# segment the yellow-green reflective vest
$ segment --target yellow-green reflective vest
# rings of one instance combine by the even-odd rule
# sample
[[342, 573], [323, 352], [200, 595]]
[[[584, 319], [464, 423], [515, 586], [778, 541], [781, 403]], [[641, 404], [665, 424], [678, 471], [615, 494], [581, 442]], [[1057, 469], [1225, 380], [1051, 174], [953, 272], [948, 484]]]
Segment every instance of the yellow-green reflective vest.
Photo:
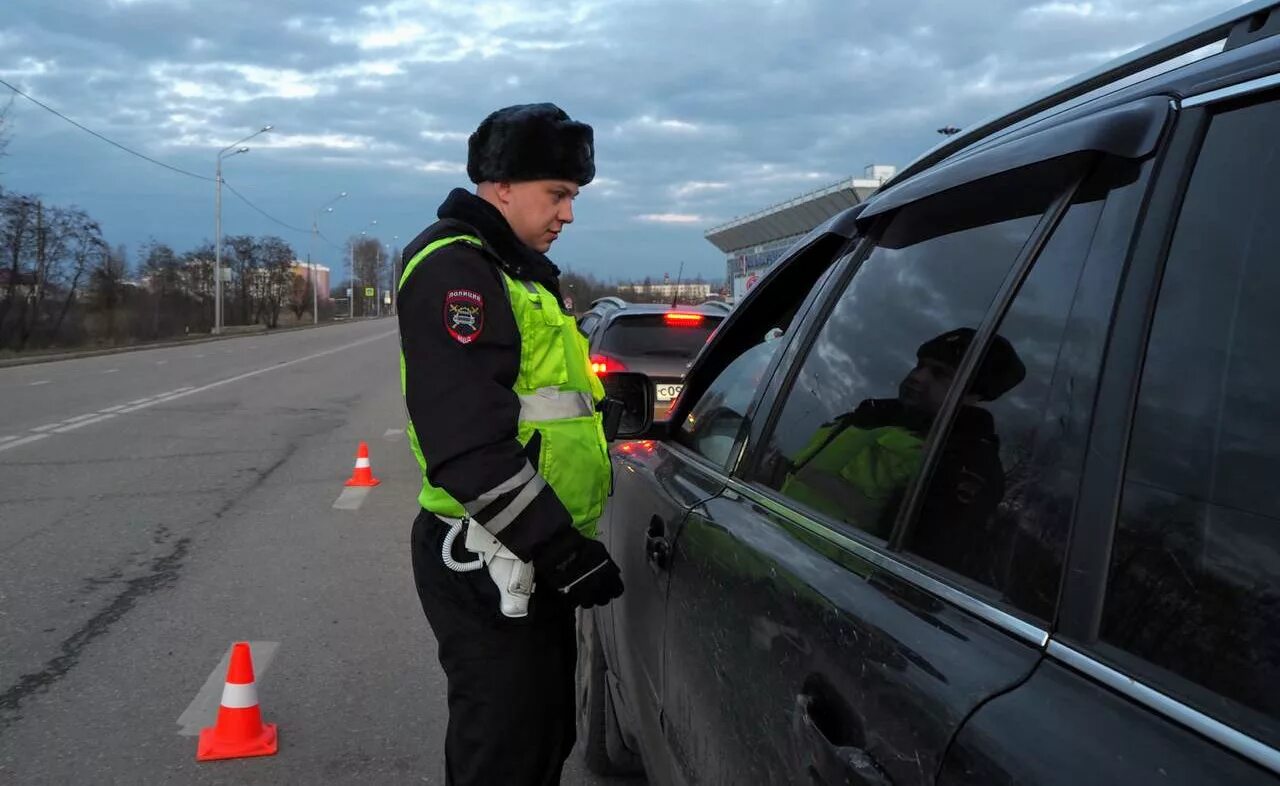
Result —
[[832, 424], [819, 429], [794, 460], [795, 469], [786, 479], [781, 490], [783, 494], [837, 518], [856, 523], [864, 529], [873, 530], [891, 497], [906, 488], [920, 467], [924, 440], [913, 432], [898, 426], [885, 426], [865, 429]]
[[[521, 341], [521, 357], [515, 389], [521, 404], [517, 439], [524, 446], [537, 431], [541, 434], [538, 470], [570, 513], [576, 529], [593, 538], [611, 482], [611, 467], [600, 414], [595, 406], [604, 396], [603, 386], [590, 367], [588, 344], [571, 317], [564, 314], [557, 298], [541, 284], [513, 279], [503, 272]], [[422, 470], [423, 486], [418, 500], [422, 508], [445, 517], [460, 518], [466, 516], [462, 503], [427, 480], [427, 465], [411, 418], [407, 430], [411, 448]], [[436, 239], [411, 259], [401, 277], [397, 289], [402, 288], [419, 264], [434, 251], [458, 241], [481, 247], [481, 241], [474, 236], [460, 235]], [[401, 352], [402, 394], [405, 389], [405, 357]]]

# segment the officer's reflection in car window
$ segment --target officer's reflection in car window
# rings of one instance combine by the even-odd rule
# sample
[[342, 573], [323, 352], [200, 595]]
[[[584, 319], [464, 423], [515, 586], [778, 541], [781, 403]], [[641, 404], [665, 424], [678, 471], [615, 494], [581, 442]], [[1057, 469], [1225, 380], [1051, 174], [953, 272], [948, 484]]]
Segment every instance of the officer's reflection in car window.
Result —
[[[865, 399], [852, 411], [823, 424], [790, 463], [780, 488], [784, 494], [839, 520], [854, 522], [874, 536], [887, 537], [907, 486], [919, 470], [925, 439], [976, 331], [962, 327], [932, 338], [918, 348], [916, 364], [900, 382], [897, 398]], [[922, 510], [926, 522], [936, 510], [946, 521], [947, 526], [924, 526], [913, 541], [913, 550], [929, 559], [963, 541], [966, 522], [981, 523], [1002, 499], [1004, 480], [993, 416], [980, 405], [999, 398], [1021, 382], [1027, 371], [1009, 341], [996, 335], [957, 414]]]

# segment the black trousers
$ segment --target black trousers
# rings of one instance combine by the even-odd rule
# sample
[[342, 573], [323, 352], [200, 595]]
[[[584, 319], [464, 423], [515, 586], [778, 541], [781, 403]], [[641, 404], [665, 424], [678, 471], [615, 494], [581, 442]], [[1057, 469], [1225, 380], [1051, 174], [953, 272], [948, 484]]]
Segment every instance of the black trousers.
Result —
[[[438, 642], [438, 657], [447, 679], [448, 722], [445, 745], [446, 783], [450, 786], [553, 786], [560, 783], [562, 768], [576, 741], [575, 702], [576, 631], [574, 607], [557, 593], [536, 588], [528, 617], [513, 620], [500, 614], [498, 591], [485, 569], [461, 574], [443, 565], [441, 549], [448, 526], [430, 512], [422, 511], [413, 523], [412, 554], [415, 582], [424, 612]], [[460, 535], [454, 545], [454, 559], [469, 562], [475, 556], [463, 549]]]

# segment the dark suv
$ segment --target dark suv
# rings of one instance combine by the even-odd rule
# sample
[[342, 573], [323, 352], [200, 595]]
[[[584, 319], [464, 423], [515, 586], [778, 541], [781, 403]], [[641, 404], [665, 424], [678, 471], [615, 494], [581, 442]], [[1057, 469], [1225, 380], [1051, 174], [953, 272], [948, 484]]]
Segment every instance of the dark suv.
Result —
[[[640, 759], [654, 784], [1280, 784], [1280, 153], [1280, 10], [1255, 2], [1087, 75], [1023, 109], [950, 138], [861, 205], [832, 219], [793, 247], [725, 321], [689, 370], [668, 424], [614, 445], [616, 487], [600, 529], [627, 582], [623, 597], [581, 616], [581, 738], [593, 770], [625, 769]], [[609, 383], [617, 395], [640, 397], [647, 388], [621, 374]], [[1222, 51], [1188, 63], [1183, 57], [1217, 41]]]
[[660, 422], [665, 420], [668, 407], [681, 391], [684, 374], [689, 364], [727, 314], [729, 308], [721, 303], [710, 303], [698, 306], [668, 306], [653, 304], [633, 304], [614, 296], [595, 301], [587, 312], [579, 318], [579, 328], [588, 338], [593, 369], [601, 377], [620, 372], [633, 372], [645, 375], [651, 388], [653, 400], [652, 417]]

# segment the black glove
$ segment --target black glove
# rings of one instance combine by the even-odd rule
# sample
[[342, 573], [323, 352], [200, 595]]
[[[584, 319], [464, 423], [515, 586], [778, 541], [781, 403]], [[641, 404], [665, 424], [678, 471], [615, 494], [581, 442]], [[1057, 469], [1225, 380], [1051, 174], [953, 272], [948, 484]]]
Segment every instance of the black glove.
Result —
[[576, 605], [586, 608], [605, 604], [622, 594], [624, 588], [619, 569], [602, 543], [584, 536], [574, 529], [568, 527], [537, 549], [533, 557], [536, 582], [549, 585], [564, 594]]

